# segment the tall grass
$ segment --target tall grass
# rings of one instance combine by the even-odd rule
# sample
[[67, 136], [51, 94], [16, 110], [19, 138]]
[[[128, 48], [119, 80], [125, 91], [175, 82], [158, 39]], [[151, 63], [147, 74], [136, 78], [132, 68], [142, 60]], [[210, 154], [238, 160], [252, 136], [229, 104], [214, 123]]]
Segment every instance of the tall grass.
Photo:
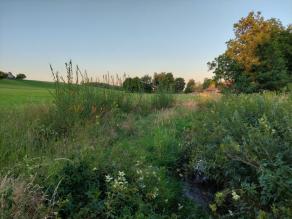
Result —
[[90, 85], [90, 81], [85, 72], [83, 75], [77, 65], [74, 73], [71, 60], [69, 63], [66, 63], [66, 80], [51, 68], [52, 74], [54, 77], [56, 87], [53, 94], [54, 98], [54, 105], [52, 109], [52, 114], [54, 118], [50, 118], [50, 122], [55, 121], [56, 123], [57, 132], [66, 133], [68, 128], [69, 128], [78, 121], [82, 121], [93, 120], [97, 117], [103, 116], [106, 112], [118, 110], [126, 113], [133, 112], [142, 114], [146, 114], [154, 110], [170, 107], [174, 101], [172, 94], [162, 93], [150, 95], [138, 94], [131, 94], [121, 91], [110, 89], [97, 88]]
[[[171, 106], [175, 100], [170, 95], [161, 93], [150, 95], [125, 93], [121, 91], [97, 88], [86, 84], [87, 76], [81, 73], [77, 67], [73, 75], [73, 66], [71, 62], [66, 65], [67, 75], [65, 79], [51, 69], [55, 79], [54, 101], [52, 105], [29, 107], [10, 111], [0, 112], [0, 141], [1, 163], [0, 182], [4, 185], [0, 186], [0, 202], [4, 216], [12, 218], [21, 215], [25, 218], [57, 217], [64, 218], [152, 218], [185, 217], [199, 210], [181, 195], [179, 183], [169, 175], [167, 166], [176, 159], [175, 154], [177, 145], [175, 131], [156, 131], [165, 128], [153, 122], [158, 114], [158, 110]], [[32, 208], [29, 214], [24, 213], [30, 205]], [[15, 194], [20, 191], [19, 199], [15, 199]], [[151, 151], [156, 151], [154, 156]]]
[[[52, 74], [54, 79], [54, 89], [52, 89], [53, 103], [45, 105], [33, 105], [23, 106], [20, 108], [6, 109], [0, 110], [0, 151], [3, 156], [0, 156], [0, 163], [2, 168], [12, 165], [17, 160], [23, 159], [26, 155], [35, 156], [46, 154], [65, 154], [70, 148], [63, 144], [64, 138], [69, 142], [71, 135], [77, 130], [81, 129], [89, 124], [97, 124], [104, 116], [105, 120], [109, 114], [113, 115], [121, 113], [133, 113], [139, 115], [146, 115], [160, 109], [170, 107], [174, 102], [172, 95], [163, 93], [157, 94], [131, 94], [117, 90], [99, 88], [89, 85], [90, 80], [85, 72], [81, 72], [78, 66], [74, 69], [71, 60], [66, 66], [66, 75], [63, 77], [51, 67]], [[112, 78], [108, 76], [105, 78]]]

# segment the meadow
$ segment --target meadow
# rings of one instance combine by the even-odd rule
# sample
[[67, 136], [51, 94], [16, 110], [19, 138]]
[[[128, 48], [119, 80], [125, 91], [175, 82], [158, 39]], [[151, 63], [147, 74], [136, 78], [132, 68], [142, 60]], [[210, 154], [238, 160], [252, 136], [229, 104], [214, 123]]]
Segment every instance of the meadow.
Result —
[[2, 108], [19, 107], [20, 105], [35, 104], [44, 103], [48, 102], [52, 100], [52, 95], [49, 93], [52, 92], [54, 88], [54, 84], [51, 82], [32, 81], [26, 80], [27, 81], [17, 80], [0, 80], [0, 107]]
[[291, 152], [292, 132], [292, 94], [279, 94], [273, 93], [211, 96], [189, 95], [185, 94], [175, 95], [166, 93], [150, 94], [131, 94], [126, 92], [75, 84], [69, 77], [68, 83], [62, 83], [58, 80], [54, 83], [48, 83], [32, 81], [0, 81], [0, 218], [211, 218], [291, 218], [292, 214], [292, 174]]

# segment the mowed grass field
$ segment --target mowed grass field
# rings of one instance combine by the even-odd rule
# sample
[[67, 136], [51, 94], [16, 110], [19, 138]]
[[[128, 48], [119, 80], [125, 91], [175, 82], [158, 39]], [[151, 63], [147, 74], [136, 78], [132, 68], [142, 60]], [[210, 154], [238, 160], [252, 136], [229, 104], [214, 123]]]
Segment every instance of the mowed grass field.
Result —
[[52, 101], [52, 96], [50, 92], [54, 90], [54, 83], [50, 82], [46, 82], [29, 80], [22, 80], [24, 81], [16, 80], [0, 80], [0, 108], [4, 108], [17, 107], [26, 104], [33, 104], [46, 103]]

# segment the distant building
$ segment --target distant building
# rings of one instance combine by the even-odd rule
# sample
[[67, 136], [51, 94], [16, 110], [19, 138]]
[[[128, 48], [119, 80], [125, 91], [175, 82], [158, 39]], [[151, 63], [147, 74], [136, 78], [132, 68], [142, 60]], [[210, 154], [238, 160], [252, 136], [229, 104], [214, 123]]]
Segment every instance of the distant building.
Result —
[[8, 72], [7, 75], [7, 79], [15, 79], [15, 76], [10, 72]]

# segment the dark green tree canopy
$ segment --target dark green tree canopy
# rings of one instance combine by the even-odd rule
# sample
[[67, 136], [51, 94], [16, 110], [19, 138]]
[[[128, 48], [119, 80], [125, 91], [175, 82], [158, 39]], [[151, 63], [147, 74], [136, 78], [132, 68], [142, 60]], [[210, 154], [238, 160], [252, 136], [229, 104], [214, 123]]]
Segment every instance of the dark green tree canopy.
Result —
[[180, 78], [176, 78], [174, 84], [175, 82], [175, 92], [178, 93], [182, 92], [184, 89], [185, 85], [185, 81], [184, 79], [179, 77]]
[[147, 75], [144, 76], [140, 79], [142, 84], [142, 88], [144, 92], [149, 93], [151, 93], [153, 89], [152, 80], [151, 76]]
[[175, 81], [173, 74], [171, 73], [161, 72], [163, 73], [154, 73], [153, 84], [157, 90], [171, 91], [173, 92], [174, 90], [174, 85], [175, 87], [174, 79]]
[[123, 88], [126, 90], [130, 92], [137, 92], [141, 91], [142, 85], [142, 84], [139, 78], [137, 77], [133, 78], [126, 78], [124, 82], [123, 83]]
[[[207, 63], [209, 67], [209, 70], [212, 70], [215, 76], [214, 77], [217, 83], [227, 82], [232, 85], [228, 87], [228, 88], [237, 93], [242, 92], [248, 93], [269, 90], [277, 91], [289, 86], [287, 85], [292, 82], [291, 64], [292, 56], [292, 37], [291, 26], [284, 28], [278, 20], [274, 19], [265, 20], [258, 12], [258, 14], [250, 13], [246, 18], [242, 18], [238, 23], [234, 25], [236, 38], [227, 42], [228, 46], [226, 52], [216, 58], [211, 62]], [[264, 31], [260, 31], [261, 26]]]
[[17, 74], [16, 77], [17, 80], [22, 80], [26, 78], [26, 75], [21, 73], [19, 74]]
[[148, 75], [144, 75], [143, 77], [139, 78], [137, 77], [133, 78], [127, 77], [123, 83], [123, 88], [128, 91], [131, 92], [144, 92], [148, 93], [155, 92], [173, 92], [178, 93], [183, 91], [185, 86], [185, 81], [182, 77], [174, 78], [174, 77], [172, 73], [166, 73], [164, 72], [160, 73], [154, 73], [153, 80], [152, 77]]
[[0, 71], [0, 79], [3, 79], [7, 78], [8, 74], [2, 71]]
[[195, 85], [195, 81], [192, 79], [190, 79], [187, 84], [184, 92], [186, 93], [190, 93], [194, 91]]

